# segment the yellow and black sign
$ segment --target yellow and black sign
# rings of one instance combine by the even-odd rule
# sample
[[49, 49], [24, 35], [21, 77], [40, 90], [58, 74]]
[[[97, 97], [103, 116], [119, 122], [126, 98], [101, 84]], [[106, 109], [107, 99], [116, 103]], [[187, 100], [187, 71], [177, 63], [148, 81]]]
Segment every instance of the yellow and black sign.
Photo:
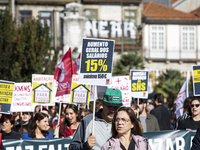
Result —
[[72, 86], [71, 95], [70, 104], [88, 104], [89, 102], [90, 95], [91, 85], [87, 85], [79, 84], [79, 76], [77, 75], [73, 75], [72, 82]]
[[194, 66], [193, 67], [193, 83], [194, 95], [196, 96], [200, 96], [200, 66], [196, 66], [198, 65]]
[[131, 80], [131, 96], [135, 98], [148, 98], [148, 83], [149, 73], [148, 71], [138, 70], [130, 70]]
[[10, 112], [10, 108], [12, 100], [13, 93], [14, 87], [14, 82], [0, 80], [0, 113], [5, 113], [9, 114]]

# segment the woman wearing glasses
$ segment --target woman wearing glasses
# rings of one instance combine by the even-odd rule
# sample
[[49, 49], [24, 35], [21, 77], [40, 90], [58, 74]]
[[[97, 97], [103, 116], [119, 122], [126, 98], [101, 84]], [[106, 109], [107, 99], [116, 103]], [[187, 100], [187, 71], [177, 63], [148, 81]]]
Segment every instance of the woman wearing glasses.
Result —
[[197, 129], [200, 125], [200, 97], [193, 97], [190, 103], [189, 114], [192, 117], [183, 120], [181, 121], [180, 122], [177, 129], [180, 130], [186, 130]]
[[151, 148], [149, 144], [148, 143], [146, 138], [142, 137], [142, 132], [138, 124], [137, 118], [136, 117], [132, 109], [127, 107], [120, 107], [115, 113], [113, 119], [111, 133], [112, 131], [112, 137], [105, 143], [101, 149], [102, 150], [151, 150]]

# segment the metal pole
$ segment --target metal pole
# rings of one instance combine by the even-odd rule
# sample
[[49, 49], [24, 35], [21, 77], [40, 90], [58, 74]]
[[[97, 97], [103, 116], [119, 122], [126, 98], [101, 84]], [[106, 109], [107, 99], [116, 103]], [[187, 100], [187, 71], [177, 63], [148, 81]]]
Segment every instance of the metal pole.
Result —
[[57, 30], [56, 21], [57, 17], [56, 16], [56, 12], [57, 11], [53, 10], [53, 18], [54, 24], [53, 22], [54, 26], [54, 51], [58, 50], [57, 49], [57, 31], [56, 28]]

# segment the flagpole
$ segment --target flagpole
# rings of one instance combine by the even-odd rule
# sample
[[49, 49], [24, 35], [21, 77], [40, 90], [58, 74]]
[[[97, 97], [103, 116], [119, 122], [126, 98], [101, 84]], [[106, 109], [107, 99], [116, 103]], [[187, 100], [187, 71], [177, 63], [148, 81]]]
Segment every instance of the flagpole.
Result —
[[94, 135], [94, 127], [95, 115], [95, 111], [96, 103], [97, 95], [96, 86], [95, 84], [95, 88], [94, 93], [95, 91], [94, 95], [93, 108], [93, 115], [92, 128], [92, 135]]
[[137, 118], [139, 118], [139, 97], [137, 100], [137, 107], [138, 105], [137, 112]]

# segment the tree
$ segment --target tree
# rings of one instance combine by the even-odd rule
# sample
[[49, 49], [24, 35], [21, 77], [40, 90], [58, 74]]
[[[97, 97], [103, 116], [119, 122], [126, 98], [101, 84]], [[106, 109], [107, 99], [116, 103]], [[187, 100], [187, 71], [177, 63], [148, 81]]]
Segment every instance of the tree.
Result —
[[168, 98], [169, 106], [170, 107], [174, 106], [173, 105], [173, 103], [177, 96], [186, 78], [182, 77], [181, 73], [179, 72], [181, 71], [171, 69], [167, 69], [163, 74], [158, 77], [159, 84], [155, 87], [154, 92], [157, 93], [161, 93], [165, 96], [164, 97]]
[[128, 75], [130, 74], [130, 70], [133, 69], [139, 70], [144, 69], [143, 57], [139, 54], [135, 52], [131, 52], [127, 54], [122, 54], [120, 59], [118, 60], [117, 61], [113, 68], [113, 75], [117, 76], [122, 75]]
[[50, 43], [49, 28], [46, 24], [43, 28], [39, 20], [33, 19], [26, 20], [20, 27], [17, 27], [16, 23], [12, 22], [12, 18], [8, 11], [4, 12], [0, 12], [0, 50], [1, 56], [0, 61], [1, 65], [0, 70], [0, 79], [13, 81], [20, 82], [31, 81], [32, 74], [53, 74], [55, 70], [55, 66], [57, 61], [58, 50], [54, 55], [52, 60], [52, 55], [50, 49]]

